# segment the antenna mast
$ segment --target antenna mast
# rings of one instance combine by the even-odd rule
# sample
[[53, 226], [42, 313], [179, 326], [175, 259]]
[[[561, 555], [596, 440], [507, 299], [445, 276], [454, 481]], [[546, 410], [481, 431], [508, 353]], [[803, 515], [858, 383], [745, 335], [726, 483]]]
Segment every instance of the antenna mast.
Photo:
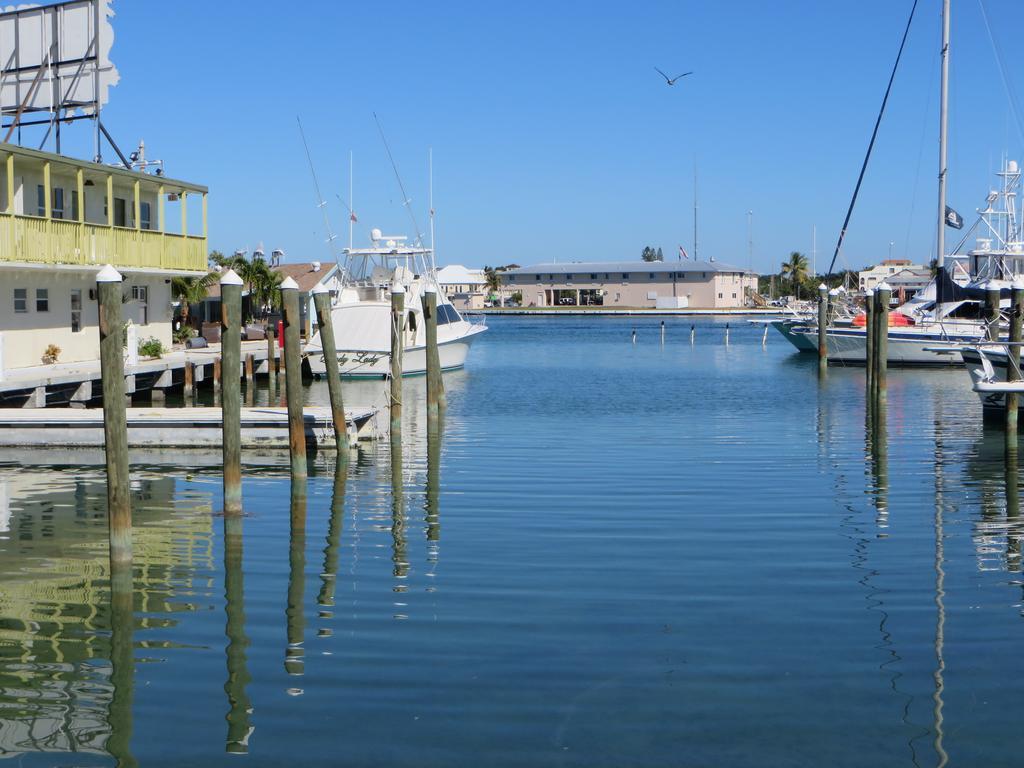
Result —
[[950, 31], [950, 0], [943, 0], [942, 23], [941, 72], [940, 101], [939, 159], [939, 185], [937, 247], [937, 265], [939, 269], [944, 269], [945, 249], [945, 224], [947, 157], [947, 122], [948, 100], [948, 78]]
[[697, 176], [697, 161], [695, 155], [694, 160], [694, 260], [698, 261], [698, 199]]
[[325, 226], [327, 233], [327, 243], [329, 251], [334, 258], [337, 263], [339, 261], [333, 245], [336, 236], [333, 233], [330, 223], [326, 203], [322, 197], [318, 181], [306, 138], [304, 132], [301, 120], [297, 115], [297, 121], [314, 185], [317, 199], [317, 206], [322, 210]]
[[349, 250], [351, 251], [353, 247], [353, 231], [356, 218], [354, 211], [353, 182], [353, 153], [350, 149], [349, 158], [349, 204], [350, 208], [349, 213]]
[[428, 184], [429, 194], [428, 198], [429, 214], [430, 236], [431, 264], [432, 268], [436, 271], [435, 248], [435, 233], [434, 216], [435, 212], [433, 204], [432, 148], [428, 148]]

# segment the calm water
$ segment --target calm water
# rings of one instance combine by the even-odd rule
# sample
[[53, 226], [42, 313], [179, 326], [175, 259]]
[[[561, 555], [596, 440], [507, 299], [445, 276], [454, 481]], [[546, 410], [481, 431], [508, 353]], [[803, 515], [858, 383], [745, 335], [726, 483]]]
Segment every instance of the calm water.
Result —
[[[263, 456], [246, 472], [244, 520], [224, 520], [215, 457], [148, 454], [133, 468], [135, 577], [132, 609], [110, 612], [103, 470], [69, 466], [98, 458], [53, 452], [36, 456], [50, 466], [0, 464], [0, 753], [22, 765], [223, 765], [231, 751], [252, 765], [539, 766], [1020, 765], [1024, 627], [1016, 473], [1004, 463], [1001, 434], [985, 432], [964, 372], [892, 372], [885, 435], [866, 428], [862, 370], [832, 369], [820, 384], [814, 360], [798, 356], [774, 331], [762, 349], [761, 330], [734, 319], [728, 348], [723, 343], [724, 321], [699, 321], [695, 346], [689, 346], [690, 320], [670, 320], [662, 347], [656, 318], [495, 318], [466, 371], [448, 376], [450, 406], [442, 444], [428, 446], [423, 423], [408, 412], [402, 466], [392, 466], [387, 441], [369, 445], [336, 478], [333, 458], [316, 459], [305, 506], [292, 505], [283, 457]], [[381, 401], [378, 382], [348, 389], [349, 403]], [[409, 411], [423, 409], [422, 379], [405, 383]], [[326, 385], [313, 383], [308, 400], [325, 402]]]

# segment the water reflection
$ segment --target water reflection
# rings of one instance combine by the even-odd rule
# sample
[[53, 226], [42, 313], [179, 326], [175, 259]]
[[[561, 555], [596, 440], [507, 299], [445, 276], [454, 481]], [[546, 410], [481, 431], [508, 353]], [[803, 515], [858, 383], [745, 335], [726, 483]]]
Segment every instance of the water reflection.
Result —
[[303, 675], [305, 668], [304, 638], [305, 624], [303, 601], [305, 582], [306, 510], [307, 504], [304, 478], [301, 482], [293, 483], [290, 508], [289, 569], [286, 615], [286, 627], [287, 645], [285, 655], [285, 670], [290, 675]]
[[107, 742], [107, 748], [119, 767], [129, 768], [138, 764], [130, 750], [132, 730], [132, 706], [135, 670], [134, 649], [133, 579], [131, 564], [119, 564], [111, 575], [110, 618], [110, 649], [112, 694], [108, 715], [111, 734]]
[[224, 536], [224, 584], [227, 644], [226, 648], [227, 670], [227, 679], [224, 685], [229, 707], [226, 717], [228, 725], [225, 750], [230, 753], [247, 753], [249, 737], [252, 731], [250, 720], [252, 706], [247, 693], [247, 686], [251, 680], [247, 664], [247, 650], [250, 644], [245, 628], [243, 557], [243, 518], [239, 515], [225, 515], [223, 528]]
[[866, 439], [871, 479], [871, 496], [875, 511], [876, 525], [883, 530], [889, 526], [889, 504], [888, 500], [889, 488], [888, 433], [888, 409], [884, 402], [871, 403], [869, 399], [866, 410]]
[[[335, 600], [335, 594], [339, 564], [339, 550], [343, 529], [345, 502], [345, 494], [348, 472], [348, 458], [342, 454], [338, 456], [336, 461], [330, 514], [324, 552], [324, 560], [321, 576], [322, 584], [316, 601], [320, 609], [319, 616], [323, 618], [331, 618]], [[318, 633], [322, 636], [330, 636], [331, 629], [324, 628]]]
[[400, 434], [390, 436], [390, 472], [392, 491], [391, 525], [393, 576], [396, 580], [393, 590], [397, 592], [406, 592], [407, 586], [404, 582], [408, 575], [409, 569], [405, 529], [405, 495], [403, 473], [402, 443]]

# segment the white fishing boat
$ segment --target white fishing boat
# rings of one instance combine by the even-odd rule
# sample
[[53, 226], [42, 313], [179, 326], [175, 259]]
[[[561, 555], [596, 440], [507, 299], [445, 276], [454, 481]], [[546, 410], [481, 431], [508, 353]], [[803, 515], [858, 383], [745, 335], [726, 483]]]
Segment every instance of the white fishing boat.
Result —
[[[973, 390], [978, 394], [985, 417], [1001, 416], [1005, 411], [1007, 393], [1012, 392], [1024, 395], [1024, 385], [1024, 381], [1007, 382], [1007, 374], [1009, 358], [1007, 347], [1003, 344], [990, 343], [962, 347], [957, 351], [971, 379]], [[1020, 407], [1024, 409], [1024, 396], [1020, 400]]]
[[[331, 312], [341, 376], [349, 378], [381, 378], [390, 375], [391, 293], [396, 289], [404, 290], [403, 375], [425, 374], [426, 368], [425, 327], [423, 316], [424, 293], [432, 288], [437, 294], [437, 333], [440, 364], [443, 372], [464, 367], [471, 344], [486, 328], [484, 324], [466, 321], [438, 288], [432, 248], [406, 244], [407, 237], [386, 236], [378, 229], [372, 229], [370, 248], [345, 248], [341, 280], [342, 286], [332, 301]], [[315, 376], [324, 376], [326, 372], [321, 336], [318, 330], [302, 349]]]

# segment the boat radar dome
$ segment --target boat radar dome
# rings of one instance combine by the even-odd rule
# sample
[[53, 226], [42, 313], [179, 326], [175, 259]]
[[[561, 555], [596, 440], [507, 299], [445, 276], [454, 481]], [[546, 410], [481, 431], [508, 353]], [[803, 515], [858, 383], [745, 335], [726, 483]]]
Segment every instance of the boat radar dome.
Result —
[[375, 242], [381, 240], [383, 236], [382, 231], [378, 228], [372, 228], [370, 234], [371, 240]]
[[1018, 164], [1016, 160], [1009, 160], [1007, 165], [1007, 169], [1008, 173], [1014, 174], [1018, 172]]

